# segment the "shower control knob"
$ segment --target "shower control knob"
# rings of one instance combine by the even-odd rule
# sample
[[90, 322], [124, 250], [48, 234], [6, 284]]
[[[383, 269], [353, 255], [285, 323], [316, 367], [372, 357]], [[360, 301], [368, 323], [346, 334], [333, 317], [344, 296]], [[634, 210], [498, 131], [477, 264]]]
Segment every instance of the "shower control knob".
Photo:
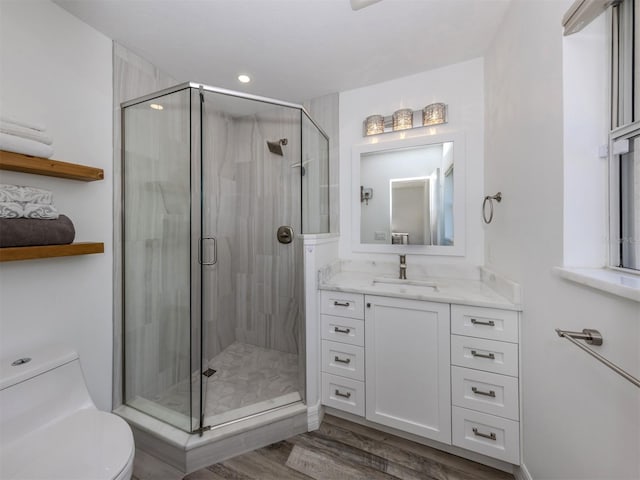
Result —
[[285, 244], [289, 244], [293, 241], [294, 233], [293, 228], [289, 226], [280, 226], [277, 231], [277, 239], [280, 243]]

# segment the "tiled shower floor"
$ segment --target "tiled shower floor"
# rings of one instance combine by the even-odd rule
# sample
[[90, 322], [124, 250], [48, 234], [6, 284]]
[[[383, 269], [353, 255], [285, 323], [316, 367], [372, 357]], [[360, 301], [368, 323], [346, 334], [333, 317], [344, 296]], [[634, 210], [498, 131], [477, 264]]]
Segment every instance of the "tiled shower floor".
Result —
[[[295, 402], [301, 399], [299, 392], [298, 365], [298, 355], [264, 348], [244, 343], [234, 342], [209, 362], [209, 367], [217, 371], [208, 379], [204, 377], [206, 387], [205, 406], [205, 424], [216, 425]], [[189, 416], [189, 385], [183, 383], [160, 395], [151, 402], [143, 399], [135, 399], [128, 404], [155, 417], [167, 420], [173, 424], [183, 425], [189, 419], [181, 420], [177, 417]]]
[[263, 348], [252, 345], [235, 342], [209, 362], [209, 366], [217, 371], [207, 381], [206, 406], [206, 416], [218, 415], [227, 411], [278, 398], [299, 391], [298, 370], [298, 355]]

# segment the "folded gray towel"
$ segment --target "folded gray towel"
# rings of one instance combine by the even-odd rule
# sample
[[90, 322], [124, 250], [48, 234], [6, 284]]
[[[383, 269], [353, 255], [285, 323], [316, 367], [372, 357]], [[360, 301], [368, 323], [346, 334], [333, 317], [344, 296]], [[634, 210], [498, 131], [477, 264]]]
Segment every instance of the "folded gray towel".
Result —
[[0, 218], [0, 247], [36, 246], [37, 245], [56, 245], [72, 243], [75, 237], [75, 229], [70, 219], [64, 215], [60, 215], [57, 219], [51, 220], [46, 220], [22, 218]]

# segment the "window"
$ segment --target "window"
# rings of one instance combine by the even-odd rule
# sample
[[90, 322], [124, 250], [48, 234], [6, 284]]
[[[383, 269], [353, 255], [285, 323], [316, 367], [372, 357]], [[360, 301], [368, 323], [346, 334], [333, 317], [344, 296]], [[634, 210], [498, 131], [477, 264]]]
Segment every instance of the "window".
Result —
[[632, 270], [640, 271], [640, 73], [635, 71], [640, 68], [640, 49], [638, 45], [640, 39], [635, 34], [636, 15], [640, 15], [640, 0], [624, 0], [611, 8], [611, 120], [610, 143], [610, 262], [612, 266]]

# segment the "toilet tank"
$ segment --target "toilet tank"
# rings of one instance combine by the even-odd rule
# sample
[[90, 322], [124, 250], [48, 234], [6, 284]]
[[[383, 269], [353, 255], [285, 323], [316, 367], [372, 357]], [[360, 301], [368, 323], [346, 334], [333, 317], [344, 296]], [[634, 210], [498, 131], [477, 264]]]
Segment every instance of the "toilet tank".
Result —
[[45, 427], [83, 408], [96, 408], [86, 387], [78, 356], [74, 350], [60, 346], [49, 346], [8, 358], [3, 358], [0, 362], [0, 448], [20, 439], [24, 435]]

